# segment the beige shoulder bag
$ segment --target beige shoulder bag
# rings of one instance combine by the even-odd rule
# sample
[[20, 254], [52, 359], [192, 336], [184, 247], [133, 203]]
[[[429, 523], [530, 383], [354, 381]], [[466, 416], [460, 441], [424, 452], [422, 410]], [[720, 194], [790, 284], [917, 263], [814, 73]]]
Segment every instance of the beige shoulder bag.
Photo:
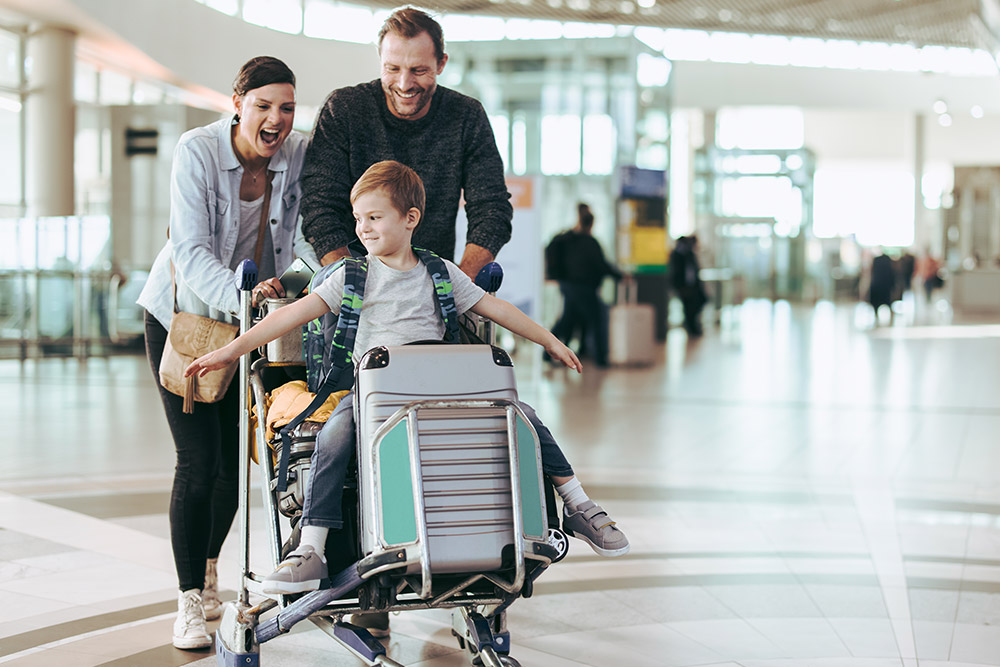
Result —
[[[194, 402], [211, 403], [222, 400], [238, 368], [238, 360], [224, 368], [209, 372], [203, 377], [184, 377], [184, 370], [196, 359], [222, 347], [234, 340], [239, 333], [239, 325], [222, 322], [206, 317], [178, 311], [176, 299], [176, 283], [172, 280], [174, 296], [174, 311], [168, 336], [159, 367], [160, 384], [170, 392], [183, 397], [183, 413], [193, 413]], [[271, 196], [271, 180], [269, 176], [266, 186], [255, 252], [255, 262], [259, 265], [262, 252], [262, 242], [266, 227]], [[171, 270], [173, 279], [173, 264]]]

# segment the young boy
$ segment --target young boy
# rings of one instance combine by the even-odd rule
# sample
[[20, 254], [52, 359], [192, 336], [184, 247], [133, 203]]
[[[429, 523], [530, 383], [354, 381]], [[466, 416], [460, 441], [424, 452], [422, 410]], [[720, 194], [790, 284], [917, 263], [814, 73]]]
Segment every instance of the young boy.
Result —
[[[360, 359], [363, 352], [377, 346], [403, 344], [419, 340], [442, 339], [445, 328], [438, 311], [432, 279], [411, 248], [411, 236], [420, 221], [425, 203], [424, 186], [415, 171], [395, 161], [382, 161], [369, 168], [355, 184], [350, 197], [356, 222], [356, 233], [368, 251], [368, 272], [353, 358]], [[353, 391], [344, 396], [318, 435], [304, 504], [300, 544], [263, 583], [263, 592], [288, 594], [315, 590], [328, 574], [324, 551], [328, 530], [343, 528], [341, 498], [347, 467], [355, 448]], [[623, 555], [629, 551], [629, 542], [603, 509], [589, 499], [552, 436], [529, 405], [519, 403], [539, 435], [543, 472], [551, 478], [564, 503], [564, 528], [590, 544], [596, 553], [610, 557]], [[186, 376], [201, 375], [224, 366], [248, 352], [331, 311], [339, 314], [344, 284], [344, 269], [338, 269], [309, 295], [270, 314], [230, 344], [196, 360], [185, 371]], [[544, 347], [549, 356], [582, 373], [582, 366], [575, 354], [547, 330], [512, 305], [481, 290], [454, 264], [446, 260], [458, 314], [470, 310]]]

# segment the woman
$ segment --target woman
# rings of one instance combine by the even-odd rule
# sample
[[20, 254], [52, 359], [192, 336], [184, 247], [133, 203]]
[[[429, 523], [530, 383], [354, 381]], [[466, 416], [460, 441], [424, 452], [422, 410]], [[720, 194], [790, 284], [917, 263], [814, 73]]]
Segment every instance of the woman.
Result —
[[[179, 613], [173, 629], [173, 645], [184, 650], [202, 648], [211, 645], [205, 622], [221, 615], [215, 564], [237, 508], [238, 382], [233, 382], [221, 402], [195, 404], [193, 414], [182, 413], [183, 398], [166, 391], [159, 383], [158, 370], [173, 312], [178, 310], [232, 323], [239, 315], [239, 295], [234, 286], [234, 270], [246, 257], [254, 257], [260, 243], [259, 277], [263, 279], [253, 290], [254, 306], [265, 298], [285, 296], [278, 277], [298, 254], [319, 265], [299, 229], [300, 173], [307, 141], [304, 136], [291, 132], [295, 108], [295, 76], [282, 61], [269, 57], [257, 57], [244, 64], [234, 83], [235, 116], [183, 134], [175, 151], [171, 180], [170, 238], [156, 260], [138, 301], [145, 309], [146, 352], [159, 390], [176, 449], [177, 460], [169, 510], [172, 546], [179, 582]], [[272, 184], [265, 233], [259, 234], [268, 182]]]

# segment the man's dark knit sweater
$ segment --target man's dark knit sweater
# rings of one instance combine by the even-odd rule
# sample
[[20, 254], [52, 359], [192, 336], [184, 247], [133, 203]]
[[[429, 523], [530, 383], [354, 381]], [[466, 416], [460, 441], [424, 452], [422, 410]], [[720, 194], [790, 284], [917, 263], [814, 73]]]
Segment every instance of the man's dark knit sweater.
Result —
[[456, 217], [463, 190], [468, 221], [467, 242], [483, 247], [495, 255], [511, 236], [512, 208], [503, 175], [503, 166], [486, 113], [479, 101], [438, 85], [427, 114], [418, 120], [402, 120], [392, 115], [387, 107], [380, 80], [332, 91], [319, 114], [306, 155], [302, 179], [303, 193], [301, 205], [303, 234], [321, 257], [357, 238], [349, 195], [354, 184], [370, 165], [385, 159], [396, 160], [414, 169], [423, 181], [426, 192], [426, 210], [413, 238], [414, 245], [425, 247], [449, 259], [454, 259]]

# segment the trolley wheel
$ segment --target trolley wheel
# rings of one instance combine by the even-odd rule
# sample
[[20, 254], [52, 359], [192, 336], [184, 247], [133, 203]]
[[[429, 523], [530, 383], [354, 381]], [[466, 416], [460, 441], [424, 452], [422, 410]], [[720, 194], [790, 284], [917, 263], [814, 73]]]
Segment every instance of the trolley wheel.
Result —
[[569, 549], [569, 543], [567, 535], [560, 528], [549, 528], [547, 540], [550, 546], [554, 547], [557, 551], [557, 556], [552, 560], [553, 564], [564, 559], [568, 553]]
[[508, 655], [499, 656], [501, 664], [507, 667], [521, 667], [520, 663], [514, 658]]
[[526, 577], [522, 588], [521, 595], [522, 598], [526, 599], [531, 597], [533, 593], [533, 581], [530, 577]]

